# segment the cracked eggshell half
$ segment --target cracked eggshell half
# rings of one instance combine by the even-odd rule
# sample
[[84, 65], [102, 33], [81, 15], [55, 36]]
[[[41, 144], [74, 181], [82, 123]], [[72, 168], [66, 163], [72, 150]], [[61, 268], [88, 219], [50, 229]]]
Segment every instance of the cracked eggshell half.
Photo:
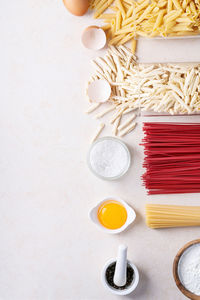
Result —
[[104, 31], [104, 30], [97, 26], [89, 26], [83, 31], [81, 41], [82, 39], [82, 44], [87, 48], [93, 50], [99, 50], [103, 48], [106, 44], [106, 35]]
[[88, 87], [87, 92], [89, 99], [93, 102], [105, 102], [110, 98], [111, 92], [111, 87], [107, 80], [102, 79], [98, 79], [90, 83]]

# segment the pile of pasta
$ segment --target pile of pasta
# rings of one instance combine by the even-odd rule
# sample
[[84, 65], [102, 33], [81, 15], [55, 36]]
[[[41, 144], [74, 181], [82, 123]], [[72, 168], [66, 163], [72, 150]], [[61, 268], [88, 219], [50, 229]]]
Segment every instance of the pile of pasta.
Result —
[[[116, 136], [122, 137], [131, 132], [136, 126], [134, 120], [136, 117], [135, 111], [139, 108], [140, 104], [138, 85], [138, 79], [136, 78], [137, 83], [133, 85], [131, 84], [132, 78], [128, 75], [132, 73], [128, 72], [136, 66], [136, 58], [127, 47], [123, 46], [116, 47], [110, 46], [105, 56], [103, 57], [98, 57], [91, 61], [95, 69], [95, 72], [88, 82], [88, 85], [95, 80], [100, 79], [105, 79], [111, 84], [111, 96], [108, 102], [104, 103], [94, 103], [88, 98], [90, 105], [86, 112], [88, 114], [98, 111], [95, 116], [96, 120], [101, 120], [106, 117], [109, 117], [108, 122], [112, 127], [112, 133]], [[105, 127], [105, 123], [101, 122], [98, 126], [93, 138], [92, 137], [92, 142], [99, 136]], [[86, 93], [87, 95], [87, 88]]]
[[141, 72], [140, 93], [140, 106], [141, 110], [146, 111], [150, 110], [157, 113], [168, 113], [172, 115], [177, 114], [192, 114], [196, 113], [200, 111], [200, 65], [198, 64], [194, 65], [194, 64], [183, 65], [179, 64], [158, 64], [149, 66], [138, 65], [139, 72]]
[[[200, 0], [121, 0], [90, 0], [90, 9], [94, 10], [94, 18], [103, 19], [105, 26], [102, 27], [107, 33], [107, 37], [110, 45], [121, 45], [132, 39], [132, 51], [135, 52], [136, 43], [135, 39], [139, 36], [148, 37], [163, 36], [161, 37], [173, 36], [196, 35], [200, 33]], [[108, 14], [104, 12], [109, 8]]]
[[[191, 114], [198, 113], [200, 109], [200, 64], [193, 65], [169, 64], [154, 64], [150, 65], [140, 64], [136, 63], [136, 58], [127, 47], [123, 46], [114, 47], [110, 46], [104, 57], [98, 57], [92, 61], [95, 71], [92, 77], [90, 78], [89, 83], [97, 79], [105, 79], [110, 83], [112, 92], [108, 103], [91, 103], [89, 98], [90, 106], [86, 112], [90, 113], [98, 111], [95, 117], [98, 121], [112, 114], [108, 122], [113, 125], [113, 134], [121, 137], [130, 132], [136, 127], [133, 121], [135, 117], [135, 110], [139, 109], [145, 111], [158, 113], [179, 114]], [[101, 123], [100, 130], [101, 132], [105, 126], [105, 123]]]
[[148, 227], [153, 228], [160, 228], [179, 227], [196, 226], [200, 226], [200, 207], [198, 206], [186, 206], [168, 205], [150, 204], [146, 204], [146, 223]]

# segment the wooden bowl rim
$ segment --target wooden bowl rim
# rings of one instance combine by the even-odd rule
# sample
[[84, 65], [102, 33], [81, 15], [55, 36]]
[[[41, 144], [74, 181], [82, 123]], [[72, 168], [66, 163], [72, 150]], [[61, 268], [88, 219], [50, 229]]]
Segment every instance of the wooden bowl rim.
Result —
[[200, 296], [194, 294], [186, 289], [182, 284], [179, 278], [178, 273], [178, 264], [181, 257], [184, 252], [190, 247], [196, 244], [200, 244], [200, 239], [195, 239], [197, 240], [193, 240], [185, 244], [178, 252], [174, 259], [173, 266], [173, 276], [176, 284], [179, 289], [184, 295], [190, 299], [195, 300], [200, 300]]

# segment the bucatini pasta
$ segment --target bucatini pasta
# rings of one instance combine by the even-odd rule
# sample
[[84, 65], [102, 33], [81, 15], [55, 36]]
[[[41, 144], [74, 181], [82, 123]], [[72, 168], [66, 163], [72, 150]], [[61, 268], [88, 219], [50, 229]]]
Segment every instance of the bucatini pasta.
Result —
[[146, 204], [146, 223], [148, 227], [153, 228], [162, 228], [175, 227], [196, 226], [200, 226], [200, 206], [186, 206], [168, 205], [150, 204]]
[[[110, 46], [105, 56], [94, 59], [93, 64], [95, 69], [95, 73], [89, 81], [89, 83], [96, 79], [105, 79], [110, 83], [112, 92], [108, 102], [100, 105], [91, 103], [87, 113], [98, 110], [95, 117], [98, 119], [104, 118], [108, 118], [108, 122], [113, 126], [113, 133], [120, 136], [130, 132], [135, 128], [133, 120], [135, 117], [135, 112], [138, 108], [142, 111], [150, 111], [158, 113], [167, 113], [172, 115], [177, 114], [193, 114], [200, 111], [200, 64], [193, 65], [169, 64], [158, 64], [148, 65], [136, 63], [136, 58], [127, 47], [123, 46], [114, 47]], [[127, 121], [132, 118], [131, 122]]]
[[[109, 39], [111, 45], [121, 45], [132, 39], [133, 43], [131, 48], [134, 54], [136, 48], [135, 45], [136, 43], [135, 38], [142, 36], [148, 37], [161, 36], [165, 37], [167, 36], [196, 35], [200, 33], [200, 0], [166, 0], [162, 1], [158, 0], [146, 0], [142, 1], [132, 0], [101, 0], [99, 1], [91, 1], [90, 8], [95, 10], [94, 18], [102, 18], [107, 25], [102, 27], [107, 31], [107, 36]], [[112, 13], [105, 13], [106, 8], [111, 8]]]

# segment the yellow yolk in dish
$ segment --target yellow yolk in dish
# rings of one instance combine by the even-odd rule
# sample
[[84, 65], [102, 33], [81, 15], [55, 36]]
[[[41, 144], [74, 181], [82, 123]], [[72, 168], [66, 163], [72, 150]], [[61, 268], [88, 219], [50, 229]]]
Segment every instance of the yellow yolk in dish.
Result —
[[118, 229], [122, 227], [125, 223], [127, 219], [127, 212], [125, 208], [120, 202], [114, 200], [110, 200], [103, 203], [102, 203], [98, 210], [98, 213], [97, 213], [99, 221], [105, 228], [110, 229]]

